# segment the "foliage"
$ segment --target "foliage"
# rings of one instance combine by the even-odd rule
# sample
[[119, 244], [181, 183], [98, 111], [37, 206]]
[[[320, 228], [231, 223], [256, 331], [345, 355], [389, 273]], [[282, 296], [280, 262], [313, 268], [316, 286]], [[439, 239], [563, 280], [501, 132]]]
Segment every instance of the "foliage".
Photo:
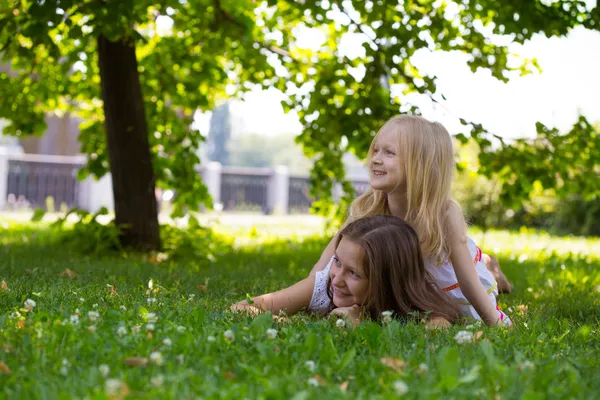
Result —
[[[12, 123], [4, 128], [5, 133], [21, 136], [45, 131], [44, 114], [58, 110], [70, 111], [82, 118], [80, 139], [83, 151], [89, 155], [88, 164], [80, 173], [80, 179], [91, 173], [100, 177], [109, 170], [100, 87], [96, 38], [101, 34], [109, 39], [130, 38], [137, 43], [137, 55], [155, 174], [159, 187], [176, 190], [178, 194], [174, 209], [175, 215], [183, 215], [185, 205], [196, 210], [200, 202], [208, 203], [208, 193], [194, 167], [199, 161], [196, 150], [205, 137], [189, 127], [195, 109], [210, 110], [217, 100], [223, 98], [227, 85], [246, 85], [264, 81], [274, 74], [260, 45], [264, 40], [262, 30], [255, 24], [254, 5], [245, 1], [194, 0], [183, 2], [174, 0], [160, 1], [134, 1], [86, 2], [74, 0], [42, 1], [11, 0], [3, 6], [0, 15], [0, 37], [2, 60], [10, 64], [11, 72], [0, 73], [0, 85], [4, 88], [0, 102], [0, 117], [8, 119]], [[172, 29], [161, 29], [160, 21], [172, 21]]]
[[538, 135], [534, 140], [520, 139], [493, 152], [481, 153], [480, 158], [483, 174], [496, 177], [502, 182], [501, 201], [513, 208], [535, 191], [537, 185], [542, 189], [553, 189], [560, 200], [575, 195], [579, 196], [585, 201], [597, 199], [600, 192], [600, 167], [597, 162], [600, 157], [600, 131], [587, 121], [584, 117], [580, 117], [569, 133], [562, 134], [556, 129], [550, 129], [540, 123], [537, 124]]
[[[100, 255], [112, 252], [117, 252], [122, 250], [119, 239], [121, 233], [121, 229], [112, 223], [104, 224], [99, 221], [98, 217], [104, 216], [108, 215], [108, 210], [103, 206], [99, 211], [93, 214], [81, 209], [74, 209], [70, 210], [62, 217], [53, 222], [51, 226], [57, 230], [57, 236], [61, 239], [57, 242], [61, 245], [69, 245], [85, 254], [91, 254]], [[38, 208], [34, 214], [34, 221], [40, 221], [43, 217]], [[66, 224], [70, 225], [70, 229], [63, 229]], [[75, 219], [74, 223], [71, 222]]]
[[[274, 29], [283, 31], [283, 37], [277, 44], [289, 50], [289, 57], [284, 57], [282, 61], [288, 73], [277, 80], [278, 87], [291, 95], [287, 106], [299, 113], [304, 129], [298, 140], [309, 157], [314, 157], [315, 163], [312, 173], [315, 198], [328, 199], [331, 193], [332, 181], [344, 176], [341, 160], [343, 152], [350, 151], [364, 158], [373, 135], [387, 119], [399, 111], [419, 113], [406, 98], [408, 94], [418, 93], [428, 96], [435, 102], [441, 102], [444, 97], [436, 88], [435, 77], [423, 74], [412, 64], [411, 57], [419, 50], [461, 51], [470, 55], [470, 69], [487, 68], [499, 80], [506, 81], [515, 74], [526, 74], [540, 69], [535, 60], [527, 60], [510, 53], [500, 38], [522, 43], [538, 31], [550, 36], [566, 34], [572, 26], [583, 25], [590, 29], [600, 29], [600, 15], [598, 6], [590, 11], [582, 1], [557, 1], [550, 3], [541, 1], [497, 3], [485, 0], [462, 2], [425, 2], [405, 1], [394, 5], [384, 1], [349, 2], [345, 1], [326, 1], [306, 3], [306, 7], [296, 7], [285, 1], [271, 0], [268, 4], [276, 6], [273, 17], [284, 22], [302, 18], [302, 26], [318, 29], [325, 33], [327, 39], [319, 49], [313, 50], [299, 47], [292, 39], [292, 33], [299, 25], [279, 23]], [[480, 146], [482, 155], [492, 151], [492, 144], [500, 139], [475, 122], [462, 120], [466, 131], [457, 138], [467, 140], [467, 133]], [[342, 42], [345, 34], [358, 36], [364, 43], [355, 52], [355, 58], [344, 53]], [[345, 202], [352, 200], [352, 191], [347, 181], [344, 185]], [[332, 205], [327, 202], [316, 205], [326, 209]], [[482, 157], [482, 164], [490, 160]]]
[[[440, 103], [445, 98], [436, 88], [435, 77], [426, 75], [414, 66], [410, 58], [419, 50], [457, 51], [469, 54], [470, 69], [487, 68], [498, 80], [507, 81], [513, 74], [526, 74], [539, 69], [535, 60], [522, 59], [508, 52], [506, 38], [521, 44], [538, 31], [550, 36], [566, 34], [571, 27], [582, 25], [589, 29], [600, 29], [600, 8], [587, 9], [584, 1], [564, 0], [559, 1], [497, 2], [486, 0], [463, 2], [406, 1], [394, 4], [384, 1], [353, 1], [331, 0], [311, 1], [269, 0], [258, 4], [241, 0], [135, 1], [84, 2], [75, 0], [47, 1], [10, 0], [0, 11], [0, 37], [2, 61], [10, 63], [12, 73], [0, 73], [3, 95], [0, 99], [0, 116], [11, 121], [5, 132], [20, 136], [44, 131], [43, 114], [57, 110], [70, 111], [83, 118], [81, 138], [83, 150], [91, 156], [80, 177], [92, 173], [100, 177], [109, 169], [103, 125], [95, 38], [102, 34], [110, 40], [128, 38], [135, 42], [151, 142], [155, 174], [160, 188], [173, 188], [177, 193], [174, 215], [182, 215], [186, 206], [194, 210], [202, 202], [208, 202], [208, 194], [193, 166], [199, 161], [195, 151], [204, 137], [189, 127], [194, 110], [211, 110], [218, 100], [255, 84], [278, 88], [289, 96], [284, 106], [297, 111], [305, 128], [297, 140], [309, 158], [316, 160], [312, 172], [315, 209], [327, 215], [341, 215], [353, 192], [349, 182], [343, 181], [345, 196], [338, 210], [331, 205], [332, 184], [344, 178], [342, 155], [348, 151], [363, 158], [375, 131], [392, 115], [400, 112], [419, 112], [406, 97], [419, 92]], [[530, 182], [510, 178], [520, 164], [516, 153], [509, 151], [503, 181], [504, 197], [518, 202], [532, 188]], [[475, 122], [463, 121], [466, 131], [457, 137], [465, 141], [468, 134], [479, 144], [484, 168], [497, 164], [489, 154], [495, 137]], [[297, 30], [313, 28], [325, 34], [326, 39], [319, 49], [307, 49], [297, 42]], [[362, 44], [351, 57], [342, 50], [346, 34], [362, 39]], [[172, 29], [163, 29], [159, 23], [172, 21]]]
[[[463, 207], [469, 223], [486, 229], [493, 228], [509, 228], [518, 229], [523, 226], [541, 229], [560, 234], [591, 235], [600, 236], [600, 230], [595, 222], [600, 218], [600, 199], [594, 195], [596, 190], [593, 176], [597, 174], [593, 162], [587, 161], [587, 157], [595, 152], [597, 133], [572, 132], [567, 135], [556, 135], [553, 139], [555, 143], [552, 150], [548, 149], [550, 145], [536, 153], [530, 152], [531, 146], [539, 146], [550, 142], [537, 139], [532, 144], [527, 143], [523, 144], [517, 143], [499, 150], [494, 154], [487, 154], [482, 157], [491, 157], [492, 162], [483, 168], [479, 162], [479, 150], [474, 143], [459, 146], [460, 170], [457, 174], [453, 187], [454, 196]], [[575, 182], [581, 181], [581, 184], [564, 181], [557, 172], [559, 170], [574, 177]], [[518, 191], [510, 186], [518, 182], [528, 182], [529, 187], [521, 186]], [[499, 177], [497, 171], [502, 175], [514, 168], [519, 168], [519, 173]], [[540, 176], [551, 177], [550, 184], [543, 185]], [[589, 148], [580, 156], [574, 154], [577, 148]], [[491, 174], [491, 180], [481, 173], [483, 169]], [[524, 151], [524, 156], [513, 154]], [[558, 150], [562, 155], [552, 155]], [[568, 143], [575, 140], [578, 144]], [[579, 193], [572, 193], [576, 188]], [[513, 195], [506, 196], [507, 191]], [[544, 159], [552, 156], [552, 160]], [[505, 154], [512, 151], [512, 155]]]
[[[210, 262], [195, 263], [193, 257], [181, 261], [84, 255], [68, 244], [57, 246], [52, 230], [37, 230], [11, 225], [0, 232], [0, 299], [0, 393], [6, 398], [31, 398], [45, 392], [47, 397], [116, 398], [128, 391], [130, 397], [283, 398], [396, 398], [407, 386], [409, 398], [586, 398], [600, 389], [597, 373], [600, 357], [597, 314], [600, 310], [598, 240], [552, 237], [530, 233], [487, 232], [485, 243], [490, 248], [499, 247], [496, 253], [516, 289], [510, 296], [500, 297], [500, 305], [517, 323], [511, 332], [474, 326], [456, 326], [445, 332], [426, 332], [422, 325], [365, 323], [356, 330], [340, 329], [333, 322], [304, 315], [295, 316], [287, 323], [272, 322], [268, 314], [254, 320], [229, 313], [226, 306], [250, 294], [278, 289], [305, 276], [328, 240], [281, 241], [287, 236], [278, 233], [279, 242], [256, 232], [236, 233], [236, 239], [252, 239], [252, 245], [242, 245]], [[453, 339], [461, 329], [483, 335], [473, 343], [459, 344]], [[23, 307], [28, 298], [37, 303], [30, 312]], [[277, 329], [275, 338], [269, 339], [266, 329]], [[234, 334], [231, 341], [224, 336], [229, 329]], [[68, 268], [74, 274], [58, 276]], [[295, 232], [298, 226], [289, 226], [288, 233]]]

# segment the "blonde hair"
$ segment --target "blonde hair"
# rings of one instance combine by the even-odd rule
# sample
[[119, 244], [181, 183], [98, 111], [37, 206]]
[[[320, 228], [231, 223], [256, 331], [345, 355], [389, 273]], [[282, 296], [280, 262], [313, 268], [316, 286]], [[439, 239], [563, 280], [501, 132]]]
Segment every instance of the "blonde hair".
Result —
[[[429, 121], [421, 117], [403, 115], [394, 117], [384, 124], [371, 143], [367, 159], [369, 164], [373, 156], [374, 147], [382, 132], [391, 131], [395, 133], [397, 140], [397, 156], [400, 160], [399, 171], [405, 178], [407, 205], [406, 221], [417, 231], [423, 253], [427, 257], [433, 257], [438, 265], [450, 255], [445, 226], [445, 220], [449, 207], [453, 205], [461, 209], [451, 198], [451, 187], [454, 175], [455, 165], [452, 140], [447, 130], [439, 123]], [[355, 200], [350, 207], [350, 215], [351, 219], [375, 215], [390, 215], [387, 194], [380, 190], [371, 188]]]

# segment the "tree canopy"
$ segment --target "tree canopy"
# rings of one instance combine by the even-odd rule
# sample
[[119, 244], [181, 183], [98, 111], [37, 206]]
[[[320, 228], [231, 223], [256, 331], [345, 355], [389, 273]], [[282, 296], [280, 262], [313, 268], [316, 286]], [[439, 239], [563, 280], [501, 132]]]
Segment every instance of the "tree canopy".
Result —
[[[498, 80], [507, 81], [512, 73], [529, 73], [539, 69], [535, 60], [520, 59], [510, 54], [505, 41], [496, 40], [500, 36], [522, 43], [538, 32], [551, 36], [565, 35], [571, 28], [581, 25], [589, 29], [600, 30], [599, 8], [588, 9], [583, 1], [496, 1], [484, 0], [445, 1], [415, 0], [342, 1], [332, 0], [310, 1], [269, 0], [261, 2], [237, 0], [10, 0], [0, 3], [0, 57], [11, 69], [0, 74], [0, 116], [11, 122], [4, 132], [18, 136], [43, 133], [45, 113], [69, 111], [83, 118], [80, 141], [90, 160], [80, 175], [102, 175], [110, 170], [97, 38], [134, 46], [153, 168], [158, 187], [176, 189], [175, 215], [182, 215], [186, 207], [195, 208], [202, 202], [208, 203], [209, 196], [193, 166], [200, 161], [195, 152], [207, 133], [189, 128], [195, 110], [209, 111], [222, 99], [259, 85], [265, 88], [276, 87], [288, 95], [284, 107], [298, 111], [304, 130], [296, 139], [307, 155], [315, 160], [312, 174], [314, 195], [322, 199], [314, 205], [319, 212], [330, 213], [332, 181], [344, 179], [342, 155], [349, 151], [363, 157], [375, 132], [389, 117], [400, 112], [420, 113], [401, 96], [392, 97], [392, 87], [400, 88], [403, 94], [420, 93], [440, 102], [444, 95], [436, 89], [436, 78], [422, 73], [410, 59], [418, 49], [457, 51], [468, 54], [470, 69], [487, 68]], [[507, 194], [524, 195], [537, 173], [544, 184], [556, 184], [549, 178], [557, 164], [552, 156], [529, 176], [515, 178], [510, 166], [522, 163], [525, 152], [539, 151], [541, 147], [561, 158], [553, 149], [560, 134], [540, 126], [538, 143], [524, 151], [525, 142], [510, 145], [510, 151], [492, 151], [493, 141], [502, 141], [473, 121], [463, 121], [465, 129], [458, 139], [473, 138], [483, 150], [480, 154], [484, 173], [506, 176]], [[310, 50], [299, 45], [297, 31], [306, 28], [320, 29], [327, 38], [320, 48]], [[344, 55], [341, 46], [346, 34], [358, 34], [363, 44], [353, 59]], [[590, 125], [583, 119], [576, 124], [570, 137], [592, 133]], [[573, 146], [596, 146], [596, 141], [573, 140]], [[349, 182], [343, 186], [351, 194]]]

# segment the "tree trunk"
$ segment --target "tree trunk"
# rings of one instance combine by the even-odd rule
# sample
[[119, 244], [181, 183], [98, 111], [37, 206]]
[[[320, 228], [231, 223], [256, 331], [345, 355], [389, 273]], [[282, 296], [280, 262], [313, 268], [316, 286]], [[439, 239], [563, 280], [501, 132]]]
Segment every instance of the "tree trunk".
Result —
[[104, 103], [105, 126], [113, 188], [116, 225], [123, 230], [121, 242], [124, 246], [146, 251], [160, 249], [159, 229], [155, 191], [155, 180], [149, 146], [148, 135], [134, 44], [125, 38], [117, 42], [112, 42], [100, 35], [97, 39], [102, 98]]

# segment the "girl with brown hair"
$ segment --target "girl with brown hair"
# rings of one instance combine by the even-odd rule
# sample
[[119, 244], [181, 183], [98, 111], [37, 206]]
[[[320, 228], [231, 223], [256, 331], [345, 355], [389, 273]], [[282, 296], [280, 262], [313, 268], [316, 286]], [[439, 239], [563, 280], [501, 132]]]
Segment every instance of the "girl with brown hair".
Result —
[[445, 295], [425, 267], [417, 234], [407, 223], [398, 217], [380, 215], [358, 219], [345, 226], [337, 236], [334, 254], [325, 268], [292, 286], [282, 290], [253, 298], [251, 302], [243, 301], [232, 305], [231, 310], [270, 311], [277, 314], [283, 311], [289, 315], [305, 310], [322, 315], [338, 315], [346, 317], [357, 325], [363, 317], [378, 319], [385, 311], [392, 312], [396, 318], [426, 320], [431, 327], [443, 327], [459, 318], [459, 310]]

